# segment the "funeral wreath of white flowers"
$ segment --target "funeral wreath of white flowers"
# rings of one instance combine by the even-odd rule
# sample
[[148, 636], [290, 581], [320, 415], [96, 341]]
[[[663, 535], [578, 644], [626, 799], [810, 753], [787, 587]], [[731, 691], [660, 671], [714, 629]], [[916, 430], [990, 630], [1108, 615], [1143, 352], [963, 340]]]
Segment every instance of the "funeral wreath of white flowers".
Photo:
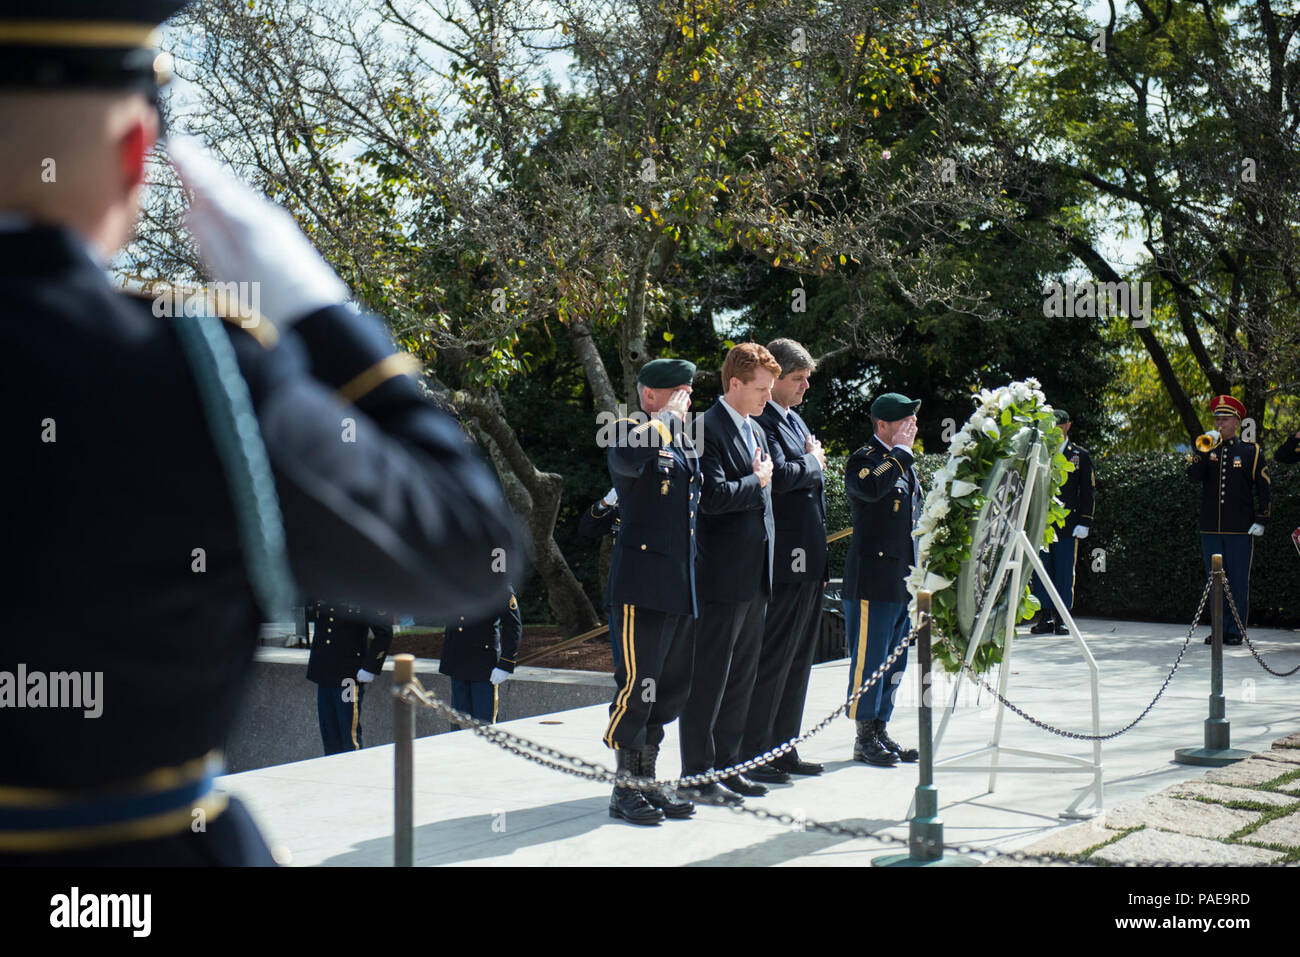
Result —
[[[917, 622], [916, 595], [921, 589], [931, 592], [934, 629], [951, 642], [951, 648], [935, 640], [932, 654], [950, 672], [957, 672], [965, 656], [975, 615], [985, 601], [1002, 602], [1001, 613], [991, 616], [971, 665], [978, 674], [1002, 660], [1009, 585], [1004, 582], [1001, 595], [980, 594], [970, 586], [975, 566], [991, 569], [1010, 542], [1011, 528], [1004, 520], [1025, 493], [1035, 497], [1025, 529], [1030, 541], [1043, 549], [1055, 541], [1068, 513], [1057, 496], [1072, 466], [1061, 453], [1065, 440], [1037, 380], [1031, 378], [972, 396], [979, 407], [950, 441], [946, 464], [935, 473], [914, 536], [918, 541], [918, 560], [907, 580], [912, 621]], [[1031, 569], [1026, 567], [1016, 608], [1017, 621], [1031, 618], [1039, 609], [1039, 601], [1031, 594]], [[1036, 454], [1044, 467], [1034, 489], [1022, 487], [1028, 458]], [[987, 545], [993, 516], [1003, 516], [1003, 537]], [[981, 537], [978, 556], [971, 554], [976, 535]]]

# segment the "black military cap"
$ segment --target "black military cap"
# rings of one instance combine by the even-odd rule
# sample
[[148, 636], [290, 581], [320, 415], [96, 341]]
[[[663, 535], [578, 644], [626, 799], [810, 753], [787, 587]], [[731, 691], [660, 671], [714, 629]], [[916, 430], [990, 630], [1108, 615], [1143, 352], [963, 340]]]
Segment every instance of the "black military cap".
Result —
[[1057, 424], [1063, 424], [1071, 421], [1070, 414], [1066, 410], [1059, 408], [1055, 408], [1053, 414]]
[[887, 393], [878, 397], [872, 404], [870, 411], [871, 416], [877, 419], [888, 422], [901, 420], [915, 414], [921, 405], [921, 400], [912, 400], [899, 393]]
[[128, 0], [110, 5], [82, 0], [46, 0], [20, 13], [12, 8], [0, 12], [0, 89], [66, 90], [71, 89], [137, 89], [150, 96], [171, 78], [171, 55], [157, 51], [159, 24], [188, 4], [189, 0]]
[[670, 388], [691, 384], [696, 368], [695, 364], [687, 360], [670, 358], [659, 358], [646, 363], [641, 369], [637, 377], [638, 382], [649, 388]]

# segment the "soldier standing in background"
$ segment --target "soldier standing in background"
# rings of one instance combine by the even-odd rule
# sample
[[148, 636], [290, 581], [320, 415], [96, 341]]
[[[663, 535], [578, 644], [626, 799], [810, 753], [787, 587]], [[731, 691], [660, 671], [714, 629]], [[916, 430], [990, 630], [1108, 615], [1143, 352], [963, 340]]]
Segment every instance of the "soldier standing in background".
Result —
[[499, 708], [498, 686], [513, 674], [523, 629], [517, 598], [512, 592], [505, 608], [498, 615], [485, 619], [467, 621], [464, 616], [446, 625], [439, 671], [451, 679], [453, 706], [456, 710], [467, 713], [481, 722], [495, 723]]
[[307, 621], [315, 623], [307, 670], [307, 679], [317, 684], [317, 711], [325, 756], [362, 748], [361, 710], [365, 687], [380, 674], [393, 637], [393, 617], [379, 610], [372, 618], [363, 617], [360, 606], [343, 603], [318, 601], [307, 606]]
[[[1074, 465], [1074, 470], [1068, 474], [1059, 494], [1060, 501], [1070, 512], [1057, 539], [1049, 548], [1044, 560], [1044, 565], [1067, 611], [1072, 609], [1078, 547], [1078, 542], [1087, 538], [1095, 510], [1095, 478], [1091, 457], [1086, 450], [1069, 439], [1071, 424], [1069, 413], [1059, 408], [1054, 410], [1055, 417], [1066, 438], [1061, 454]], [[1068, 633], [1038, 575], [1034, 571], [1032, 587], [1041, 604], [1038, 622], [1030, 629], [1033, 634], [1053, 633], [1062, 635]]]
[[[1263, 451], [1258, 445], [1240, 440], [1236, 436], [1246, 408], [1231, 395], [1218, 395], [1210, 403], [1216, 429], [1198, 438], [1195, 448], [1187, 454], [1187, 476], [1202, 485], [1202, 493], [1198, 524], [1206, 575], [1211, 574], [1212, 554], [1222, 554], [1224, 572], [1243, 627], [1247, 621], [1249, 602], [1249, 580], [1255, 537], [1261, 536], [1270, 514], [1271, 486]], [[1232, 613], [1224, 611], [1224, 644], [1235, 645], [1242, 644], [1241, 629]]]

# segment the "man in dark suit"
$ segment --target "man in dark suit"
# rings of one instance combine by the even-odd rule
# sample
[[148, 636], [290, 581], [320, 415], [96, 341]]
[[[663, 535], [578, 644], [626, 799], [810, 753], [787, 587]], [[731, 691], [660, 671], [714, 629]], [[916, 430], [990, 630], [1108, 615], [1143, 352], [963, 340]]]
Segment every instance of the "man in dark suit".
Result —
[[[775, 531], [773, 590], [767, 610], [755, 684], [741, 752], [746, 759], [755, 757], [795, 737], [800, 733], [807, 689], [819, 630], [819, 611], [827, 575], [827, 554], [824, 487], [825, 452], [794, 408], [802, 403], [816, 365], [815, 360], [798, 342], [779, 338], [766, 347], [781, 365], [782, 373], [773, 386], [772, 397], [758, 419], [772, 456], [772, 502]], [[753, 780], [768, 783], [787, 783], [790, 774], [815, 775], [824, 770], [820, 764], [802, 761], [794, 750], [747, 774]]]
[[[870, 411], [874, 436], [849, 458], [845, 473], [845, 489], [852, 511], [853, 533], [844, 573], [843, 598], [850, 655], [850, 698], [909, 634], [908, 597], [905, 580], [917, 558], [912, 533], [921, 509], [920, 483], [913, 467], [912, 447], [917, 431], [916, 412], [921, 403], [896, 393], [887, 393], [874, 400]], [[886, 724], [892, 714], [895, 688], [906, 666], [906, 647], [874, 685], [851, 705], [847, 716], [858, 724], [853, 759], [880, 767], [918, 760], [917, 750], [899, 746], [886, 732]]]
[[517, 598], [512, 592], [505, 608], [498, 614], [486, 619], [468, 620], [463, 616], [445, 626], [439, 671], [451, 678], [453, 707], [483, 722], [493, 723], [498, 719], [498, 686], [513, 674], [523, 629]]
[[[702, 461], [704, 487], [698, 536], [697, 577], [701, 597], [691, 694], [681, 718], [683, 774], [692, 775], [728, 767], [742, 760], [743, 737], [757, 672], [766, 605], [771, 593], [775, 536], [771, 496], [772, 462], [763, 430], [754, 421], [767, 404], [781, 365], [758, 343], [742, 343], [729, 351], [720, 370], [724, 394], [703, 416], [704, 451]], [[700, 793], [733, 803], [766, 793], [766, 787], [738, 774], [725, 779], [725, 786], [711, 783], [698, 788]]]
[[307, 606], [307, 620], [315, 624], [306, 678], [317, 684], [318, 719], [325, 754], [329, 755], [362, 748], [361, 710], [365, 687], [380, 673], [393, 637], [393, 617], [380, 611], [367, 618], [358, 605], [348, 603], [318, 601]]
[[[13, 7], [0, 13], [0, 123], [0, 359], [5, 375], [6, 467], [0, 477], [8, 537], [25, 552], [5, 582], [18, 602], [0, 643], [0, 671], [101, 673], [112, 702], [95, 721], [68, 707], [7, 709], [0, 744], [0, 865], [187, 865], [274, 863], [241, 803], [212, 787], [258, 643], [259, 623], [287, 611], [296, 593], [349, 596], [367, 611], [398, 607], [427, 615], [482, 614], [504, 602], [512, 579], [526, 571], [521, 537], [496, 480], [452, 418], [423, 396], [411, 357], [397, 351], [382, 323], [347, 306], [348, 291], [284, 211], [244, 185], [197, 147], [168, 146], [192, 201], [187, 225], [211, 280], [260, 289], [260, 316], [216, 309], [168, 321], [166, 300], [123, 295], [103, 270], [130, 236], [159, 120], [154, 104], [164, 63], [148, 39], [151, 26], [180, 4], [124, 0], [114, 5], [61, 3], [38, 13]], [[32, 741], [58, 741], [58, 748], [32, 748]]]
[[[608, 462], [622, 517], [610, 568], [611, 634], [621, 649], [614, 668], [618, 691], [610, 707], [610, 719], [603, 741], [616, 752], [619, 772], [652, 779], [665, 725], [679, 717], [690, 690], [696, 605], [696, 517], [700, 499], [701, 477], [698, 452], [685, 426], [695, 365], [682, 359], [656, 359], [643, 366], [638, 376], [638, 393], [648, 420], [620, 419], [609, 442]], [[666, 791], [615, 787], [609, 806], [610, 815], [637, 825], [657, 825], [666, 817], [683, 818], [694, 814], [694, 804]]]
[[[1058, 496], [1069, 513], [1065, 524], [1042, 560], [1067, 611], [1072, 608], [1078, 548], [1079, 541], [1087, 538], [1094, 515], [1095, 499], [1095, 479], [1092, 461], [1088, 451], [1069, 439], [1071, 424], [1069, 412], [1057, 408], [1054, 417], [1067, 438], [1061, 452], [1075, 469], [1068, 474]], [[1068, 632], [1038, 575], [1034, 571], [1032, 587], [1042, 606], [1038, 622], [1030, 629], [1033, 634], [1055, 633], [1064, 635]]]

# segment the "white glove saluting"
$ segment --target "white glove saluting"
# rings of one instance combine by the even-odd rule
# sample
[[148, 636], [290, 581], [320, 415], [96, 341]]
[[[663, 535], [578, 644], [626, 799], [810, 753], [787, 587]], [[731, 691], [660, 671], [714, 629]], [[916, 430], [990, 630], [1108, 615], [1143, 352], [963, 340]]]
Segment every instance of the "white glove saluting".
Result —
[[289, 325], [322, 307], [344, 303], [349, 295], [346, 287], [303, 234], [291, 215], [239, 180], [192, 138], [175, 136], [168, 138], [167, 153], [185, 188], [193, 194], [184, 223], [197, 242], [199, 253], [210, 279], [221, 282], [256, 282], [263, 314], [278, 325]]
[[1080, 540], [1088, 538], [1089, 530], [1088, 526], [1078, 525], [1074, 527], [1073, 536]]
[[490, 680], [493, 685], [498, 685], [502, 683], [511, 676], [511, 673], [499, 668], [494, 667], [490, 676]]

